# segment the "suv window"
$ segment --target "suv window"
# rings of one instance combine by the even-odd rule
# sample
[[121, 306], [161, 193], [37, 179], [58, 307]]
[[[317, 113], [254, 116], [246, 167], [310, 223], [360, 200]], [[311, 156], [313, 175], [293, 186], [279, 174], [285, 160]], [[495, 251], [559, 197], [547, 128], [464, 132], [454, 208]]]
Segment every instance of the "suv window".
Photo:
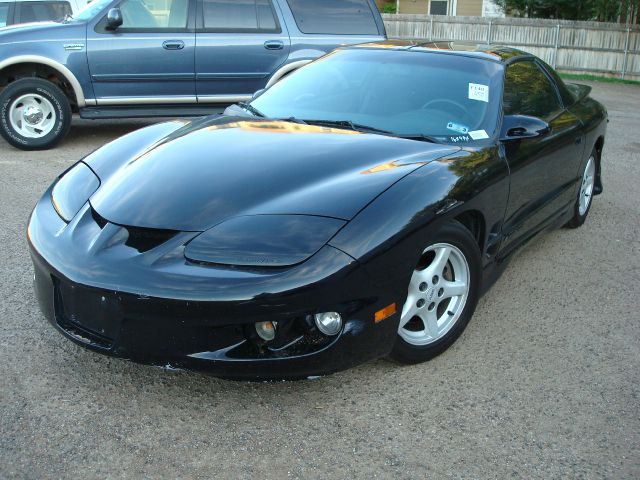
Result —
[[18, 12], [16, 23], [25, 23], [51, 20], [58, 21], [63, 19], [73, 12], [68, 1], [50, 1], [36, 2], [30, 1], [28, 2], [20, 2], [17, 4]]
[[287, 0], [300, 31], [309, 34], [340, 34], [379, 35], [378, 28], [368, 0]]
[[222, 32], [261, 32], [280, 33], [280, 28], [277, 20], [270, 0], [203, 0], [203, 7], [204, 27], [205, 31]]
[[507, 70], [504, 91], [504, 97], [503, 101], [505, 115], [527, 115], [542, 118], [549, 118], [555, 113], [559, 112], [562, 108], [556, 89], [547, 76], [534, 61], [522, 61], [509, 66]]
[[11, 3], [5, 2], [7, 3], [0, 3], [0, 27], [3, 27], [7, 25], [10, 7], [11, 7]]
[[119, 30], [120, 31], [126, 30], [131, 31], [155, 29], [170, 30], [174, 31], [187, 28], [188, 0], [124, 0], [119, 7], [121, 11], [123, 19], [123, 23]]

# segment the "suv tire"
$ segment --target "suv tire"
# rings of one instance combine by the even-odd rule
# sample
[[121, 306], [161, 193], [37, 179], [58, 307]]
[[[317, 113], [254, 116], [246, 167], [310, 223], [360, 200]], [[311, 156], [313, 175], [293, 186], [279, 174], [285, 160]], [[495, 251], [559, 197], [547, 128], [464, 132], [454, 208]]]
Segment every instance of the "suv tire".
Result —
[[24, 150], [41, 150], [51, 148], [66, 136], [70, 128], [71, 120], [71, 109], [68, 100], [63, 92], [54, 84], [46, 80], [37, 78], [24, 78], [11, 83], [0, 93], [0, 133], [5, 140], [15, 147]]

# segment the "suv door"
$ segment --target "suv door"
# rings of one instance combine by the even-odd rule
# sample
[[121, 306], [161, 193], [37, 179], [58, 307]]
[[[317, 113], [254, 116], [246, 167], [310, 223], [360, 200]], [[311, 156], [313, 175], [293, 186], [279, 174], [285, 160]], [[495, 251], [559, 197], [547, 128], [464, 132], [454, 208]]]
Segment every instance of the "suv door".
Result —
[[198, 27], [196, 37], [196, 88], [199, 103], [227, 103], [249, 98], [253, 93], [266, 85], [269, 76], [289, 58], [290, 42], [288, 32], [272, 0], [198, 0]]
[[88, 25], [87, 42], [87, 54], [92, 83], [98, 105], [118, 105], [195, 103], [195, 33], [194, 28], [195, 0], [123, 0], [114, 6], [120, 8], [124, 23], [114, 31], [107, 30], [106, 13], [92, 25]]
[[543, 228], [548, 221], [575, 202], [574, 188], [584, 143], [581, 124], [578, 118], [565, 108], [556, 84], [542, 66], [532, 59], [517, 62], [507, 67], [504, 90], [503, 105], [505, 115], [526, 115], [540, 118], [549, 123], [552, 131], [541, 137], [504, 144], [505, 155], [511, 172], [511, 191], [504, 224], [505, 246], [511, 245], [515, 247]]

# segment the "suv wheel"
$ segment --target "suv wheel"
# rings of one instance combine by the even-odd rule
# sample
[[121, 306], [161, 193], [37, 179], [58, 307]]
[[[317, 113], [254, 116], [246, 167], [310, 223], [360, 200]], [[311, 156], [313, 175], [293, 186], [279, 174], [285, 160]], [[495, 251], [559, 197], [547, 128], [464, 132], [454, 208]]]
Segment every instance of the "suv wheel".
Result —
[[68, 133], [71, 122], [71, 110], [68, 100], [62, 91], [54, 84], [46, 80], [35, 78], [19, 79], [9, 84], [0, 94], [0, 134], [13, 146], [23, 150], [38, 150], [52, 148]]

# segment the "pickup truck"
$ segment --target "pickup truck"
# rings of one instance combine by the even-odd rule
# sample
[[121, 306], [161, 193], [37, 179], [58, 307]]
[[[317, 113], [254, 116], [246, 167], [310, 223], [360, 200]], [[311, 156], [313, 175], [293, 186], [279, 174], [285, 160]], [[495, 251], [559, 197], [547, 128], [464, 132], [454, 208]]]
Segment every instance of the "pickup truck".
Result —
[[79, 12], [59, 22], [36, 23], [0, 28], [0, 133], [11, 145], [24, 150], [46, 149], [54, 146], [68, 133], [73, 112], [89, 119], [170, 116], [196, 116], [217, 112], [232, 104], [250, 99], [254, 92], [270, 86], [289, 73], [342, 45], [379, 41], [386, 38], [384, 24], [373, 0], [169, 0], [94, 0]]

